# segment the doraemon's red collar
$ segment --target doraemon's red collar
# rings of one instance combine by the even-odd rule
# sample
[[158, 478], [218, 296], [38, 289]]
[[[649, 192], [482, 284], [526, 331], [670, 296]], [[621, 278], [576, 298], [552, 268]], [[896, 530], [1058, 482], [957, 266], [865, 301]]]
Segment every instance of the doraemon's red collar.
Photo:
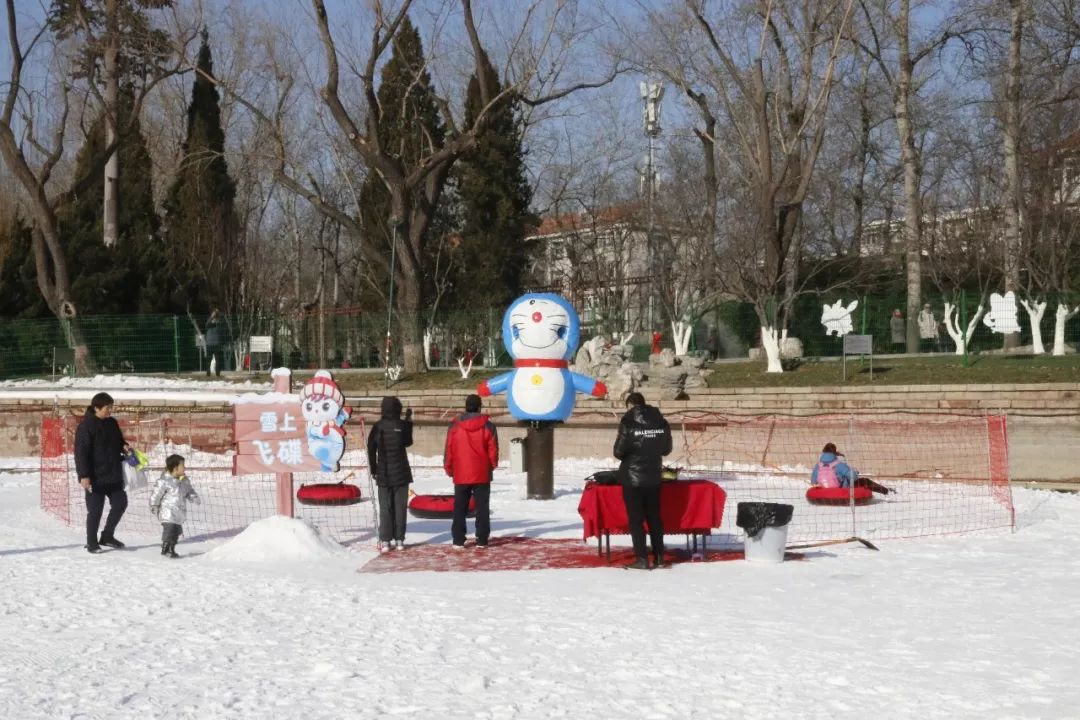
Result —
[[523, 358], [514, 360], [514, 368], [559, 368], [564, 369], [569, 367], [568, 361], [561, 359], [535, 359]]

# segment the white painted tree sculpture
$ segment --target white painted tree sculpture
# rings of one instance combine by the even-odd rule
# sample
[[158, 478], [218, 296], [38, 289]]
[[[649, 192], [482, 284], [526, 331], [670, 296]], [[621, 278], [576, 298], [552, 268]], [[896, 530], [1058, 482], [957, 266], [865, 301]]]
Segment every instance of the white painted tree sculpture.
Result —
[[1028, 300], [1021, 298], [1020, 303], [1024, 308], [1028, 314], [1032, 337], [1032, 351], [1034, 355], [1041, 355], [1046, 353], [1042, 337], [1041, 324], [1048, 303], [1044, 300], [1033, 299], [1030, 303]]
[[944, 320], [946, 329], [956, 346], [955, 355], [962, 355], [966, 354], [966, 348], [984, 312], [984, 307], [981, 302], [965, 328], [961, 326], [959, 306], [949, 301], [944, 302]]
[[676, 322], [671, 323], [672, 327], [674, 347], [676, 356], [684, 356], [688, 353], [690, 341], [692, 337], [693, 323], [681, 320]]
[[1067, 303], [1059, 299], [1055, 314], [1054, 346], [1053, 344], [1052, 355], [1057, 356], [1063, 356], [1065, 353], [1065, 330], [1067, 322], [1080, 311], [1080, 305], [1072, 307]]
[[824, 304], [821, 320], [822, 325], [826, 328], [826, 335], [833, 335], [841, 337], [853, 331], [852, 313], [858, 307], [858, 300], [853, 301], [844, 308], [842, 300], [838, 300], [832, 305]]

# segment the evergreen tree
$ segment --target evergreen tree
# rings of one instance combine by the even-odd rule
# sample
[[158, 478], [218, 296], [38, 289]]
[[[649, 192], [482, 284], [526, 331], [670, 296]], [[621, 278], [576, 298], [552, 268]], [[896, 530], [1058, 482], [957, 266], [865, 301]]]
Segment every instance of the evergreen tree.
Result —
[[[505, 305], [520, 294], [528, 260], [524, 239], [540, 222], [529, 208], [533, 193], [526, 177], [519, 104], [514, 96], [508, 95], [505, 101], [495, 108], [491, 124], [479, 135], [476, 150], [463, 158], [457, 174], [462, 211], [461, 241], [450, 303], [457, 307], [479, 308]], [[469, 83], [465, 107], [466, 125], [472, 124], [483, 106], [478, 78], [474, 74]], [[496, 87], [490, 88], [489, 97], [495, 97], [504, 89], [496, 80]], [[498, 78], [485, 53], [482, 59], [490, 69], [491, 78]]]
[[[137, 119], [131, 133], [119, 145], [121, 171], [118, 180], [121, 201], [118, 218], [119, 238], [115, 246], [107, 247], [102, 244], [104, 178], [100, 176], [78, 199], [58, 214], [60, 234], [72, 272], [71, 294], [74, 301], [84, 314], [125, 314], [135, 312], [166, 312], [171, 309], [160, 293], [167, 283], [163, 249], [159, 234], [160, 222], [155, 210], [152, 191], [152, 164]], [[76, 174], [85, 174], [87, 165], [105, 148], [106, 127], [103, 115], [93, 125], [83, 146], [76, 157]], [[130, 102], [130, 94], [123, 92], [121, 103]]]
[[49, 312], [36, 285], [36, 278], [32, 248], [31, 228], [18, 216], [0, 226], [0, 317], [8, 318], [19, 317], [47, 317]]
[[[382, 70], [377, 97], [383, 114], [377, 132], [380, 143], [408, 167], [413, 167], [422, 158], [442, 147], [445, 137], [445, 128], [439, 114], [430, 75], [425, 68], [426, 62], [419, 33], [407, 16], [392, 41], [392, 55]], [[373, 169], [369, 169], [369, 174], [361, 188], [360, 197], [364, 231], [368, 236], [385, 245], [389, 259], [392, 237], [390, 195], [380, 175]], [[428, 230], [428, 235], [434, 237], [436, 233], [445, 232], [453, 225], [452, 213], [438, 212]], [[427, 265], [424, 274], [428, 282], [432, 282], [434, 253], [430, 253], [421, 260]], [[374, 276], [380, 292], [388, 287], [389, 275], [384, 272]], [[397, 246], [397, 262], [401, 262], [402, 245]], [[404, 243], [406, 239], [399, 237], [397, 242]], [[372, 291], [369, 297], [375, 297], [378, 293]], [[418, 201], [423, 195], [417, 192]]]
[[182, 147], [182, 164], [164, 203], [168, 262], [175, 289], [173, 300], [180, 308], [203, 314], [216, 307], [227, 308], [240, 279], [241, 235], [234, 205], [236, 191], [224, 154], [225, 138], [221, 123], [220, 98], [217, 88], [206, 76], [213, 76], [213, 64], [207, 34], [204, 29], [187, 117], [187, 135]]

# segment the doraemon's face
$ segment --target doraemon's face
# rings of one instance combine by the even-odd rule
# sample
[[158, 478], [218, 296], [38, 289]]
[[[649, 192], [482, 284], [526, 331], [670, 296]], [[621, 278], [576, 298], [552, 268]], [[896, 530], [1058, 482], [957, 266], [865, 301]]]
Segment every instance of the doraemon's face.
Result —
[[330, 422], [335, 420], [340, 409], [336, 402], [330, 399], [307, 399], [302, 404], [302, 412], [306, 421], [311, 422]]
[[569, 359], [577, 345], [579, 334], [579, 322], [577, 314], [564, 298], [551, 294], [529, 294], [518, 299], [508, 310], [503, 320], [504, 345], [513, 358]]

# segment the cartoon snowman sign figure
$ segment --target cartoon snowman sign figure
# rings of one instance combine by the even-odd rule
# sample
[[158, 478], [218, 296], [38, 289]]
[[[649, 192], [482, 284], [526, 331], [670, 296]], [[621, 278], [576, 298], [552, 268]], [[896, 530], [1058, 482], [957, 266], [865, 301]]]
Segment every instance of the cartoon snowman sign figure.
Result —
[[479, 383], [478, 394], [486, 396], [506, 391], [509, 410], [516, 419], [528, 421], [565, 421], [572, 415], [577, 391], [603, 398], [607, 392], [606, 386], [595, 379], [569, 371], [569, 362], [579, 341], [580, 323], [577, 313], [567, 300], [558, 295], [531, 293], [518, 298], [504, 314], [502, 329], [504, 347], [514, 360], [514, 370]]
[[351, 415], [351, 408], [345, 407], [343, 395], [328, 371], [320, 370], [302, 387], [300, 395], [302, 413], [307, 425], [306, 439], [309, 453], [319, 461], [323, 472], [335, 472], [345, 447], [345, 434], [344, 425]]

